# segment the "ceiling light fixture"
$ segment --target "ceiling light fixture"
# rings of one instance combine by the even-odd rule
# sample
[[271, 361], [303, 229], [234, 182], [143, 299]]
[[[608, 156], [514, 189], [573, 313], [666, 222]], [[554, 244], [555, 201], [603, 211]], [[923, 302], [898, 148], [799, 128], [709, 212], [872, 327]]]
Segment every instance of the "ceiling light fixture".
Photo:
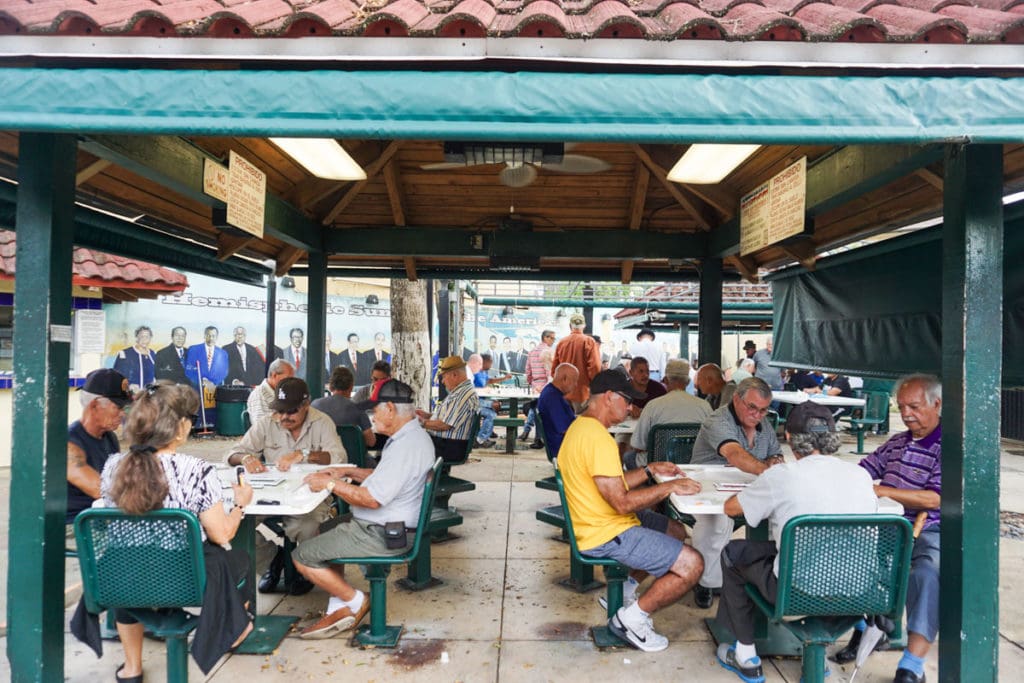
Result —
[[690, 146], [668, 174], [667, 179], [673, 182], [693, 184], [715, 184], [720, 182], [732, 172], [758, 149], [760, 145], [726, 144], [695, 144]]
[[313, 175], [322, 178], [337, 180], [363, 180], [367, 178], [365, 171], [359, 166], [336, 140], [317, 138], [271, 138], [269, 140]]

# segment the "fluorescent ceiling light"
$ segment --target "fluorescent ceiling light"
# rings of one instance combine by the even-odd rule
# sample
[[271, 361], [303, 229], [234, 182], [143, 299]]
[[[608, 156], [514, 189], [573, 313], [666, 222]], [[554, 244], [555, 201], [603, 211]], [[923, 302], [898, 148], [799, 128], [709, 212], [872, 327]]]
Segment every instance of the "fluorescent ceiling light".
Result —
[[334, 139], [296, 138], [271, 138], [269, 140], [316, 177], [337, 180], [365, 180], [367, 176], [365, 172]]
[[695, 184], [715, 184], [720, 182], [732, 172], [759, 148], [759, 145], [709, 144], [693, 144], [683, 155], [666, 177], [673, 182]]

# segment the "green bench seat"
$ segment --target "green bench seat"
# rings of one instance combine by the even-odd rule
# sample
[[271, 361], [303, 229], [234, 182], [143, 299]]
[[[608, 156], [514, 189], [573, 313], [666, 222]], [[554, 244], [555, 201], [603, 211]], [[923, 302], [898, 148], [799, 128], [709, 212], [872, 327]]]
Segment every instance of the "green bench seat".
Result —
[[862, 417], [851, 417], [845, 416], [840, 420], [847, 420], [850, 425], [850, 430], [856, 434], [857, 442], [857, 449], [853, 452], [861, 455], [865, 454], [864, 445], [864, 436], [866, 432], [876, 427], [887, 426], [890, 406], [890, 394], [883, 391], [863, 391], [861, 396], [867, 400], [863, 410]]
[[869, 514], [865, 515], [802, 515], [789, 520], [782, 531], [779, 556], [778, 588], [773, 605], [751, 584], [745, 585], [746, 592], [771, 622], [782, 625], [803, 643], [802, 680], [806, 683], [823, 683], [825, 670], [825, 649], [865, 615], [885, 615], [900, 625], [905, 602], [913, 541], [911, 524], [903, 516]]
[[[456, 493], [468, 492], [476, 489], [475, 483], [461, 478], [451, 476], [451, 467], [466, 463], [476, 442], [480, 426], [480, 415], [477, 411], [473, 416], [465, 452], [461, 460], [444, 462], [437, 485], [433, 505], [442, 510], [449, 510], [449, 498]], [[455, 538], [448, 532], [448, 528], [439, 526], [430, 530], [431, 541], [435, 543], [441, 542]]]
[[353, 564], [366, 565], [366, 577], [370, 584], [370, 624], [359, 626], [353, 640], [362, 647], [396, 647], [403, 629], [403, 625], [387, 625], [387, 581], [392, 565], [414, 562], [425, 547], [429, 550], [429, 541], [424, 542], [424, 537], [429, 526], [431, 517], [436, 483], [440, 475], [443, 461], [438, 457], [428, 475], [413, 543], [406, 552], [392, 556], [335, 558], [329, 562], [333, 564]]
[[[396, 584], [408, 590], [417, 591], [444, 583], [432, 575], [431, 564], [432, 556], [431, 543], [424, 543], [421, 548], [419, 554], [409, 562], [406, 577], [398, 580]], [[456, 512], [455, 508], [439, 508], [432, 505], [428, 523], [427, 532], [433, 537], [438, 534], [447, 534], [447, 530], [454, 526], [461, 525], [464, 521], [462, 516]]]

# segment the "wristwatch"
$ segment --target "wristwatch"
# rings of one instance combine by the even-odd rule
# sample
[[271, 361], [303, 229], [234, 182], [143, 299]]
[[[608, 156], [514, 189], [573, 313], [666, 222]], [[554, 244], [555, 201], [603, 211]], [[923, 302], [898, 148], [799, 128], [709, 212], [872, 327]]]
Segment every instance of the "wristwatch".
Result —
[[645, 466], [644, 469], [649, 484], [654, 485], [658, 483], [654, 476], [649, 466]]
[[308, 449], [302, 449], [301, 454], [302, 454], [302, 458], [301, 462], [308, 462], [308, 459], [311, 451], [307, 448]]

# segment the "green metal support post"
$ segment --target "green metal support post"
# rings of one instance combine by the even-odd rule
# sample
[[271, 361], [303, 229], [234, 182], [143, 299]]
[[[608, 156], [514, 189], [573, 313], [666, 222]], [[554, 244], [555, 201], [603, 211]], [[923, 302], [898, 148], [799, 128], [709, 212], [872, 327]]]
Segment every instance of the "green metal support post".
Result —
[[690, 360], [690, 353], [689, 342], [690, 324], [685, 322], [680, 324], [679, 343], [679, 358], [686, 360], [688, 363]]
[[943, 386], [942, 427], [942, 504], [939, 681], [998, 681], [999, 489], [1000, 457], [1000, 387], [1002, 348], [1002, 318], [1003, 274], [1002, 149], [1000, 145], [950, 145], [946, 150], [944, 196], [942, 358]]
[[324, 396], [325, 351], [327, 283], [326, 277], [327, 255], [322, 251], [309, 251], [308, 256], [309, 267], [308, 286], [307, 337], [307, 362], [305, 375], [312, 400]]
[[721, 364], [722, 295], [722, 286], [723, 278], [722, 259], [709, 257], [702, 261], [700, 273], [699, 313], [698, 332], [698, 358], [700, 364], [711, 363]]
[[17, 204], [17, 270], [14, 318], [14, 377], [10, 519], [9, 553], [7, 654], [13, 682], [62, 681], [64, 656], [64, 522], [66, 503], [67, 403], [71, 332], [72, 248], [77, 142], [72, 135], [21, 133], [20, 139], [19, 180]]

